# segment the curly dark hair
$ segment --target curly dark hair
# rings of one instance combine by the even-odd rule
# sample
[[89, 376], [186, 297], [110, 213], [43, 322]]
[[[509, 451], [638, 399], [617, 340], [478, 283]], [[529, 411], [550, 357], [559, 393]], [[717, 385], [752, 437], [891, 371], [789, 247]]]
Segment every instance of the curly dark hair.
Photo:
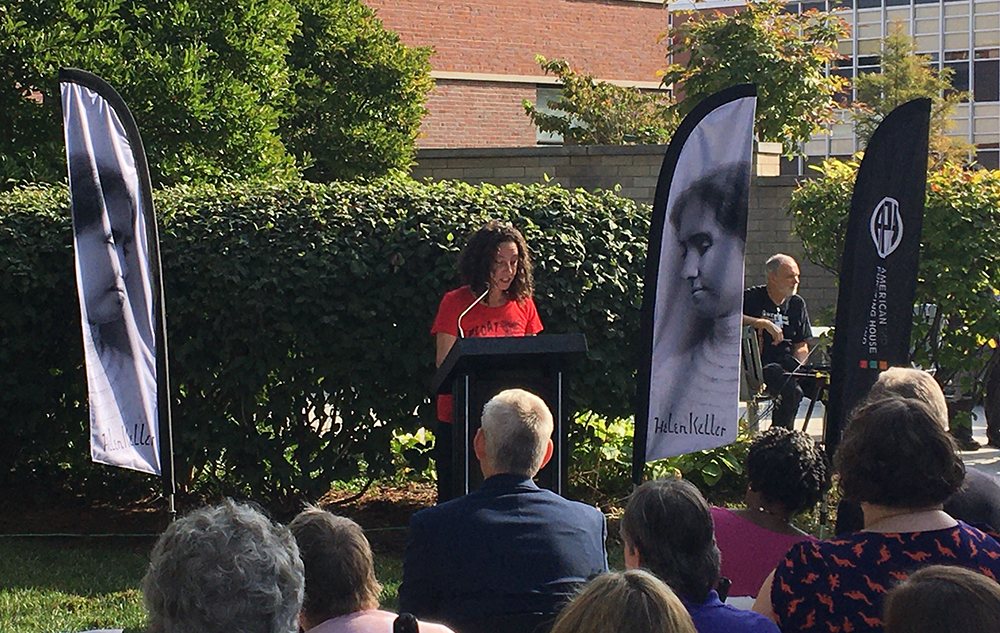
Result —
[[486, 291], [497, 250], [501, 244], [513, 242], [518, 247], [518, 263], [516, 275], [505, 294], [508, 299], [520, 301], [532, 297], [534, 290], [533, 269], [526, 241], [520, 231], [509, 223], [504, 224], [492, 219], [470, 236], [459, 258], [458, 266], [462, 282], [468, 285], [474, 294], [478, 295]]
[[865, 402], [853, 412], [835, 457], [835, 463], [845, 497], [856, 502], [865, 502], [895, 508], [923, 508], [940, 504], [960, 488], [964, 480], [965, 467], [951, 437], [942, 427], [932, 408], [920, 400], [892, 395]]
[[793, 515], [809, 509], [819, 502], [829, 485], [828, 469], [824, 451], [805, 433], [780, 427], [772, 427], [757, 438], [750, 446], [745, 465], [750, 487], [769, 502], [781, 504]]
[[665, 582], [680, 596], [696, 604], [703, 603], [718, 579], [721, 563], [721, 555], [715, 540], [713, 522], [708, 504], [694, 485], [682, 479], [649, 481], [643, 484], [632, 493], [620, 523], [621, 534], [627, 546], [639, 551], [641, 565]]

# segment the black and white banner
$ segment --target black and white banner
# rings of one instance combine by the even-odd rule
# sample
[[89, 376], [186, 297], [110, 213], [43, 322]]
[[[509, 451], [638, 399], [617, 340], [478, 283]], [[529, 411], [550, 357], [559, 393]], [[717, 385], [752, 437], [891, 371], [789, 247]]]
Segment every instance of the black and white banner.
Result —
[[671, 140], [662, 166], [653, 205], [642, 311], [642, 348], [645, 354], [640, 362], [632, 473], [639, 482], [644, 462], [728, 444], [737, 438], [743, 276], [756, 92], [755, 85], [739, 85], [720, 92], [700, 102], [684, 120]]
[[833, 346], [831, 352], [831, 374], [825, 440], [828, 452], [833, 455], [849, 412], [864, 398], [882, 370], [908, 364], [926, 185], [930, 99], [918, 99], [899, 106], [884, 119], [871, 138], [857, 175], [844, 240]]
[[165, 374], [165, 340], [163, 336], [158, 253], [150, 187], [144, 152], [134, 120], [119, 95], [106, 82], [87, 72], [64, 68], [59, 74], [68, 162], [78, 291], [80, 302], [90, 410], [92, 460], [97, 462], [160, 475], [162, 471], [160, 413], [157, 378], [160, 371]]

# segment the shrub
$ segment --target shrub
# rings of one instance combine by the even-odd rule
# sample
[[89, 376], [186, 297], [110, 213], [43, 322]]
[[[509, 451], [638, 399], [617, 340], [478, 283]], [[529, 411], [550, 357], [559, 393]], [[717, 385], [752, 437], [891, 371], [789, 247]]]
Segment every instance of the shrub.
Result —
[[[572, 459], [570, 463], [569, 483], [570, 497], [586, 500], [606, 508], [623, 508], [632, 490], [631, 469], [633, 450], [633, 420], [629, 418], [610, 419], [589, 412], [579, 416], [571, 429]], [[743, 466], [751, 441], [741, 426], [741, 432], [734, 443], [709, 450], [699, 451], [646, 463], [644, 474], [646, 480], [681, 476], [695, 484], [710, 503], [720, 505], [742, 502], [747, 484]]]
[[288, 80], [285, 58], [297, 18], [287, 0], [208, 0], [192, 3], [181, 0], [154, 0], [142, 3], [102, 0], [84, 3], [31, 0], [0, 7], [0, 76], [4, 76], [0, 100], [5, 115], [0, 121], [0, 187], [18, 181], [59, 182], [66, 174], [57, 74], [59, 66], [73, 66], [98, 74], [118, 90], [130, 108], [142, 132], [154, 183], [170, 184], [183, 181], [258, 176], [287, 176], [297, 172], [276, 133], [280, 105], [287, 97]]
[[314, 0], [152, 0], [146, 2], [25, 0], [0, 5], [0, 162], [0, 190], [19, 182], [60, 182], [66, 173], [57, 71], [60, 66], [75, 66], [103, 77], [124, 97], [142, 133], [154, 186], [199, 182], [241, 181], [249, 178], [282, 179], [299, 175], [299, 169], [314, 160], [312, 174], [322, 179], [360, 174], [379, 175], [391, 168], [409, 168], [425, 96], [431, 85], [426, 50], [404, 47], [393, 33], [386, 32], [360, 0], [325, 2]]
[[[249, 495], [283, 505], [322, 494], [333, 481], [393, 471], [390, 449], [392, 431], [406, 433], [432, 424], [434, 413], [428, 387], [433, 370], [434, 350], [429, 331], [441, 295], [457, 285], [456, 259], [465, 237], [488, 217], [512, 220], [525, 234], [535, 257], [539, 311], [548, 332], [584, 332], [591, 348], [590, 361], [571, 384], [577, 408], [616, 418], [629, 414], [648, 213], [622, 197], [540, 186], [475, 187], [457, 183], [420, 184], [400, 178], [365, 184], [266, 186], [182, 186], [158, 192], [155, 199], [162, 217], [161, 244], [170, 341], [175, 450], [179, 483], [188, 490]], [[18, 189], [0, 198], [0, 415], [13, 435], [0, 448], [6, 468], [0, 484], [52, 470], [72, 486], [80, 476], [102, 481], [109, 470], [89, 465], [85, 382], [66, 189], [55, 186]]]
[[305, 175], [308, 179], [321, 182], [358, 176], [384, 176], [390, 169], [408, 169], [412, 163], [420, 121], [425, 113], [424, 102], [433, 83], [430, 76], [429, 49], [406, 47], [396, 34], [385, 30], [373, 11], [360, 0], [297, 0], [300, 26], [290, 45], [288, 60], [295, 103], [284, 111], [279, 132], [288, 150], [307, 167]]
[[552, 73], [560, 79], [561, 93], [559, 98], [545, 104], [558, 112], [550, 113], [541, 111], [527, 99], [522, 102], [528, 116], [541, 131], [561, 134], [566, 145], [666, 144], [681, 121], [674, 110], [675, 104], [669, 95], [656, 92], [645, 92], [633, 87], [623, 87], [604, 81], [597, 81], [592, 76], [578, 73], [572, 69], [567, 61], [559, 59], [547, 60], [541, 56], [535, 56], [545, 74]]

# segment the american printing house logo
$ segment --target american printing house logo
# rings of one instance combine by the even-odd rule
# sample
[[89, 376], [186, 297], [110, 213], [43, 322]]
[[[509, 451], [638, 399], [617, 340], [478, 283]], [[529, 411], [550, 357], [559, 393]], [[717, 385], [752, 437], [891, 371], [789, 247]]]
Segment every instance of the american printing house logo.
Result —
[[870, 232], [878, 254], [880, 258], [885, 259], [896, 249], [902, 240], [903, 232], [903, 224], [899, 209], [898, 201], [890, 197], [885, 197], [876, 206], [870, 219]]
[[[875, 264], [874, 289], [868, 321], [863, 336], [863, 345], [869, 357], [860, 359], [860, 368], [883, 370], [888, 368], [888, 363], [884, 358], [884, 350], [881, 349], [886, 340], [888, 325], [888, 281], [886, 264]], [[884, 261], [900, 245], [903, 234], [903, 224], [897, 200], [891, 197], [885, 197], [875, 206], [870, 219], [870, 232], [878, 255]]]

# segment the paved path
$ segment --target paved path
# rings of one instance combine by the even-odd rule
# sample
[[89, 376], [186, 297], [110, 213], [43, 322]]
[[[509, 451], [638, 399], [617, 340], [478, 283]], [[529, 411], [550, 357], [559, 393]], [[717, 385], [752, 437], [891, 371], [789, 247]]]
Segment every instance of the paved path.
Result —
[[[961, 453], [967, 467], [1000, 476], [1000, 449], [986, 446], [986, 421], [982, 407], [977, 407], [973, 412], [973, 437], [984, 446], [977, 451], [966, 451]], [[821, 403], [817, 403], [810, 419], [808, 431], [813, 438], [821, 441], [822, 431], [823, 407]], [[802, 429], [809, 400], [804, 398], [801, 405], [795, 425], [795, 429]], [[740, 414], [743, 415], [743, 407], [741, 403]]]

